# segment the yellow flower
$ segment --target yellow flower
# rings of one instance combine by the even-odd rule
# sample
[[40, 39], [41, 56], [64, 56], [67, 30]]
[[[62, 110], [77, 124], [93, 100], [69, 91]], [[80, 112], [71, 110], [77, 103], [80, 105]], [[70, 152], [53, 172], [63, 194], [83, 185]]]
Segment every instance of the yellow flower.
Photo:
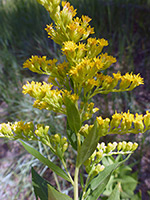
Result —
[[112, 130], [114, 128], [119, 128], [117, 127], [121, 124], [120, 123], [123, 116], [121, 115], [123, 114], [117, 113], [117, 111], [114, 112], [116, 113], [112, 115], [112, 119], [110, 125], [110, 129]]
[[76, 102], [79, 98], [80, 97], [76, 94], [71, 94], [71, 91], [63, 90], [62, 94], [64, 103], [65, 101], [65, 97], [67, 97], [73, 101], [74, 102]]
[[132, 124], [134, 120], [134, 115], [129, 112], [129, 111], [128, 109], [128, 113], [123, 113], [123, 118], [125, 121], [125, 125], [127, 129], [131, 128]]
[[83, 15], [82, 14], [81, 18], [84, 24], [85, 23], [89, 23], [92, 19], [90, 17]]
[[105, 54], [101, 54], [100, 57], [102, 61], [103, 64], [104, 62], [104, 68], [102, 69], [106, 69], [110, 67], [111, 65], [112, 64], [116, 62], [117, 61], [116, 58], [115, 58], [112, 56], [108, 56], [108, 55], [106, 52]]
[[62, 3], [63, 11], [61, 12], [66, 13], [67, 13], [67, 17], [69, 13], [70, 13], [73, 18], [76, 14], [76, 9], [73, 8], [73, 6], [71, 6], [69, 2], [62, 1]]
[[146, 111], [146, 115], [144, 115], [144, 123], [147, 129], [150, 125], [150, 115], [149, 111]]
[[138, 115], [140, 114], [136, 113], [136, 118], [134, 120], [134, 126], [137, 131], [143, 131], [144, 127], [143, 120], [143, 115]]
[[139, 84], [144, 84], [143, 80], [144, 79], [140, 77], [140, 74], [136, 75], [132, 73], [128, 74], [130, 73], [126, 73], [125, 75], [121, 77], [121, 82], [119, 87], [121, 88], [119, 89], [126, 89], [128, 88], [130, 90], [134, 89], [135, 87], [141, 85]]
[[24, 68], [28, 68], [32, 71], [40, 74], [47, 74], [51, 73], [51, 72], [54, 67], [57, 61], [57, 59], [47, 60], [46, 61], [46, 56], [41, 56], [43, 57], [37, 56], [32, 56], [31, 58], [26, 61], [23, 65]]
[[142, 84], [144, 84], [143, 78], [140, 76], [140, 74], [135, 75], [134, 73], [132, 83], [130, 87], [131, 89], [136, 87]]
[[119, 80], [121, 79], [121, 73], [118, 71], [117, 73], [113, 73], [113, 75], [114, 79]]
[[72, 51], [70, 52], [74, 51], [73, 52], [78, 48], [77, 44], [72, 41], [67, 41], [62, 44], [64, 44], [62, 50], [63, 52], [64, 50], [64, 53], [68, 52]]
[[0, 123], [0, 137], [6, 137], [11, 139], [13, 136], [14, 135], [11, 129], [11, 123], [7, 123], [6, 125], [6, 123], [2, 123], [1, 125]]

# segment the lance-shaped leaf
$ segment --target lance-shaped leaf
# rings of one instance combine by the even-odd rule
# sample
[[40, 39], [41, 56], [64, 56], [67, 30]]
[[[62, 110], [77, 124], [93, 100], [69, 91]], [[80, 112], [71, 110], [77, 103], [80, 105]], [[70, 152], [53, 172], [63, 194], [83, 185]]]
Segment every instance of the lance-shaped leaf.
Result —
[[34, 192], [37, 200], [39, 196], [40, 200], [48, 200], [48, 187], [47, 185], [49, 184], [48, 181], [47, 181], [40, 176], [34, 169], [34, 168], [31, 169], [32, 175], [32, 184], [34, 188]]
[[74, 131], [76, 133], [78, 132], [81, 126], [80, 114], [79, 113], [78, 109], [75, 104], [76, 103], [74, 103], [67, 97], [65, 97], [65, 102], [67, 113], [67, 118], [69, 126], [73, 132]]
[[97, 122], [95, 122], [95, 123], [91, 130], [90, 130], [88, 135], [83, 142], [78, 153], [77, 158], [77, 166], [80, 167], [92, 154], [96, 148], [100, 137], [98, 134], [97, 126]]
[[117, 168], [127, 160], [130, 156], [130, 154], [127, 158], [122, 161], [118, 162], [115, 163], [108, 166], [103, 170], [105, 171], [100, 172], [98, 176], [93, 179], [90, 184], [89, 187], [91, 190], [90, 194], [89, 194], [87, 199], [85, 200], [93, 200], [98, 199], [100, 195], [101, 195], [105, 188], [109, 180], [111, 175], [116, 168]]
[[59, 192], [50, 185], [48, 185], [48, 200], [73, 200], [67, 195]]
[[26, 150], [35, 157], [39, 160], [44, 164], [50, 168], [51, 170], [64, 179], [70, 182], [71, 182], [70, 178], [68, 176], [62, 169], [46, 158], [35, 149], [28, 144], [22, 141], [20, 141]]

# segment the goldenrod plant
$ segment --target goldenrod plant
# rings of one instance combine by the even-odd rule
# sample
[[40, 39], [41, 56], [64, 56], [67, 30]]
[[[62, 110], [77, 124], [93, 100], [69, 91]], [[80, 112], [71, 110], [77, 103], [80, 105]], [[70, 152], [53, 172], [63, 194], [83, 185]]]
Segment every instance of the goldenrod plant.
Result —
[[[27, 82], [23, 87], [23, 93], [28, 94], [35, 99], [33, 106], [37, 109], [45, 109], [60, 114], [66, 115], [67, 122], [66, 125], [66, 137], [59, 133], [51, 135], [49, 131], [50, 127], [39, 124], [36, 125], [31, 122], [20, 121], [13, 123], [4, 123], [0, 125], [0, 133], [2, 137], [15, 140], [20, 139], [20, 141], [27, 151], [37, 158], [46, 165], [56, 174], [72, 184], [74, 192], [74, 200], [97, 200], [104, 191], [113, 171], [129, 158], [129, 157], [138, 147], [137, 143], [123, 141], [118, 143], [114, 141], [107, 144], [103, 143], [99, 143], [101, 137], [112, 134], [143, 133], [150, 129], [150, 113], [147, 111], [145, 115], [133, 114], [129, 111], [124, 113], [118, 113], [117, 111], [113, 114], [111, 119], [107, 118], [103, 119], [102, 116], [97, 116], [92, 125], [90, 124], [93, 114], [99, 110], [92, 101], [93, 97], [98, 94], [107, 94], [111, 92], [120, 92], [132, 90], [143, 83], [143, 79], [139, 74], [127, 73], [123, 75], [119, 72], [110, 75], [106, 75], [107, 69], [116, 62], [116, 58], [106, 53], [102, 53], [103, 48], [108, 45], [108, 41], [104, 39], [98, 39], [89, 36], [94, 33], [94, 29], [88, 23], [92, 20], [87, 16], [76, 17], [76, 10], [68, 2], [57, 0], [36, 0], [46, 8], [54, 22], [46, 27], [49, 37], [56, 43], [61, 46], [61, 50], [65, 61], [61, 63], [55, 59], [48, 60], [46, 56], [33, 56], [24, 63], [23, 67], [29, 69], [33, 72], [48, 75], [48, 82]], [[40, 177], [32, 167], [33, 184], [36, 197], [42, 200], [52, 200], [59, 199], [69, 200], [72, 198], [67, 195], [62, 193], [56, 189], [49, 183]], [[39, 141], [48, 146], [52, 152], [58, 157], [64, 168], [61, 168], [41, 154], [31, 146], [25, 142], [30, 140]], [[69, 146], [76, 152], [74, 175], [72, 176], [68, 168], [66, 160], [66, 152]], [[112, 157], [117, 158], [116, 155], [124, 155], [124, 160], [120, 161], [116, 159], [114, 163], [106, 166], [101, 161], [106, 157]], [[120, 185], [117, 185], [110, 195], [109, 200], [120, 199]], [[87, 175], [83, 177], [83, 169], [84, 168]]]

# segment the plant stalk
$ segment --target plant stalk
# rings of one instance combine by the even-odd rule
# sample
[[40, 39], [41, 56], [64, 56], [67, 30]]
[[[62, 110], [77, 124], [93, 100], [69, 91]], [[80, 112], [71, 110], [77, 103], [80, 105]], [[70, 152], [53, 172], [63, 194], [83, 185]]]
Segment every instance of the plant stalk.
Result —
[[75, 170], [74, 183], [74, 200], [78, 200], [78, 177], [79, 171], [79, 167], [76, 167]]

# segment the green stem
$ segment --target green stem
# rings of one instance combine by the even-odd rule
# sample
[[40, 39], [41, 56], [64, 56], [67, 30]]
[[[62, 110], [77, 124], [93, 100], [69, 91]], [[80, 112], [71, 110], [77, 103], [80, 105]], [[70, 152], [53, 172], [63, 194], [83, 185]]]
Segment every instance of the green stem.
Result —
[[67, 174], [69, 177], [72, 185], [74, 186], [74, 182], [69, 172], [68, 171], [66, 164], [64, 161], [64, 159], [61, 160], [64, 167], [67, 173]]
[[[56, 183], [58, 190], [59, 191], [61, 191], [60, 185], [57, 177], [54, 171], [53, 173], [54, 179]], [[51, 160], [50, 157], [49, 153], [48, 152], [47, 146], [43, 144], [45, 150], [47, 154], [48, 159]]]
[[76, 167], [75, 170], [74, 183], [74, 200], [78, 200], [78, 177], [79, 171], [79, 167]]

